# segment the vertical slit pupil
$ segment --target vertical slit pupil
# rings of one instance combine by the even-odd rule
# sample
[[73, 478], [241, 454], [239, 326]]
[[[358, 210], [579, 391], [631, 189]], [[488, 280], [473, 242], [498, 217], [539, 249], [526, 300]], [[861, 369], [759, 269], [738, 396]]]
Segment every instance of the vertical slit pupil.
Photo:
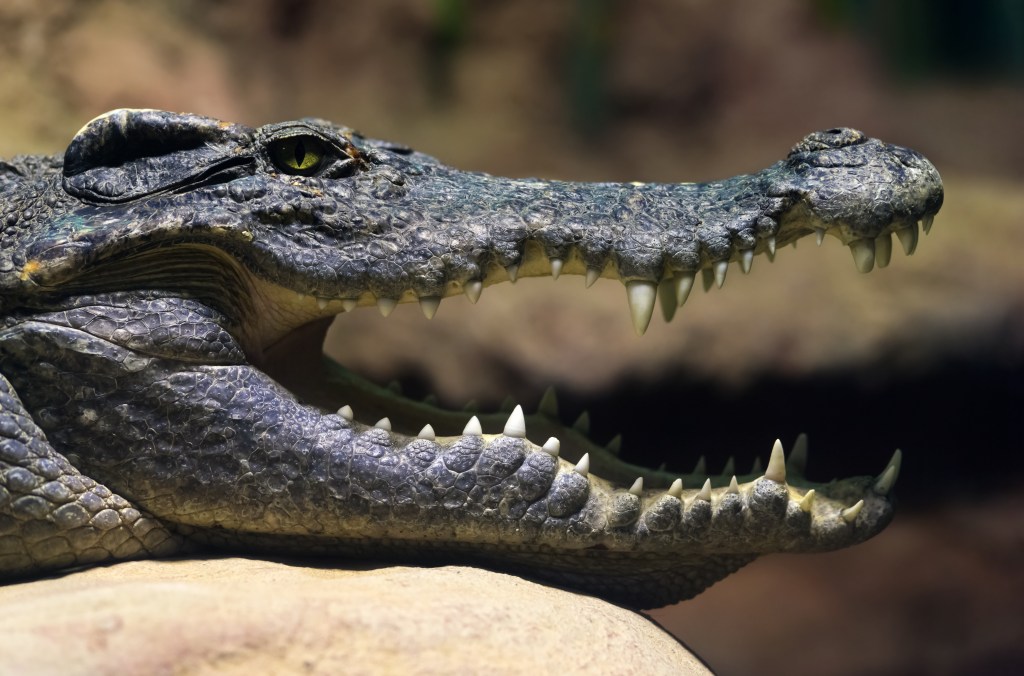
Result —
[[296, 166], [302, 167], [306, 153], [304, 143], [301, 139], [296, 142], [295, 148], [295, 154]]

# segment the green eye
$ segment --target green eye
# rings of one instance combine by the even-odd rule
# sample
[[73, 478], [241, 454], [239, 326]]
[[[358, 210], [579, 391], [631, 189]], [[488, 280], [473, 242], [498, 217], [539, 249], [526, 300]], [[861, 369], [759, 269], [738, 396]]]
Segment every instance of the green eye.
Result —
[[283, 173], [308, 176], [314, 173], [321, 167], [327, 152], [324, 143], [314, 136], [292, 136], [272, 142], [269, 148], [271, 160]]

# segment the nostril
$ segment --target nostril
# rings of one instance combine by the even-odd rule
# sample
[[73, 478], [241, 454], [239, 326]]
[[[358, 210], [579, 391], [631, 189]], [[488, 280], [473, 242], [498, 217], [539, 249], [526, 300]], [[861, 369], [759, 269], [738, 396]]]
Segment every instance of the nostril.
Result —
[[842, 134], [845, 130], [841, 128], [830, 128], [832, 129], [828, 129], [825, 133], [827, 134], [834, 135], [838, 135]]

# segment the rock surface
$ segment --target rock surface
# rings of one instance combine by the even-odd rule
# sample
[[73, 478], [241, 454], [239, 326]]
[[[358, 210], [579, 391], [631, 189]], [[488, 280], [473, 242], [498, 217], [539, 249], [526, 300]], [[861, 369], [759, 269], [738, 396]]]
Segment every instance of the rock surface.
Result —
[[360, 570], [306, 567], [239, 557], [199, 560], [140, 561], [87, 570], [60, 577], [0, 587], [0, 646], [5, 674], [441, 674], [470, 673], [705, 674], [711, 672], [671, 636], [643, 616], [599, 600], [536, 584], [513, 576], [464, 567], [423, 568], [387, 567]]

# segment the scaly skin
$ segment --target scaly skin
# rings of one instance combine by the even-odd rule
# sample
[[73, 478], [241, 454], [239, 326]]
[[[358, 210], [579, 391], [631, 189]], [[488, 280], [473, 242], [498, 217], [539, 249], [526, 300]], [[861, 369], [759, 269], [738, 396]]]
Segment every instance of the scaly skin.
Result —
[[[317, 347], [330, 316], [373, 303], [386, 315], [396, 303], [418, 300], [429, 318], [444, 297], [465, 292], [475, 301], [483, 286], [525, 275], [573, 273], [622, 279], [637, 332], [646, 330], [658, 294], [668, 317], [685, 298], [697, 272], [721, 283], [730, 260], [749, 270], [751, 257], [815, 232], [827, 232], [851, 246], [859, 270], [888, 263], [893, 231], [912, 253], [920, 220], [929, 226], [943, 199], [939, 174], [920, 154], [842, 128], [809, 135], [782, 161], [754, 175], [701, 184], [592, 184], [506, 179], [452, 169], [427, 156], [315, 119], [253, 129], [196, 116], [152, 111], [114, 111], [84, 126], [62, 157], [21, 157], [0, 165], [0, 578], [12, 578], [101, 561], [174, 554], [206, 547], [423, 561], [465, 561], [512, 570], [645, 608], [687, 598], [764, 552], [827, 550], [863, 541], [890, 520], [899, 453], [881, 475], [814, 485], [799, 478], [804, 449], [787, 466], [777, 443], [763, 476], [675, 479], [594, 454], [579, 432], [556, 427], [548, 405], [528, 426], [562, 430], [540, 446], [527, 439], [526, 420], [517, 407], [500, 434], [483, 434], [477, 419], [458, 418], [459, 435], [438, 436], [455, 423], [456, 414], [391, 397], [320, 359]], [[354, 418], [346, 400], [359, 412], [387, 410], [391, 419]]]

